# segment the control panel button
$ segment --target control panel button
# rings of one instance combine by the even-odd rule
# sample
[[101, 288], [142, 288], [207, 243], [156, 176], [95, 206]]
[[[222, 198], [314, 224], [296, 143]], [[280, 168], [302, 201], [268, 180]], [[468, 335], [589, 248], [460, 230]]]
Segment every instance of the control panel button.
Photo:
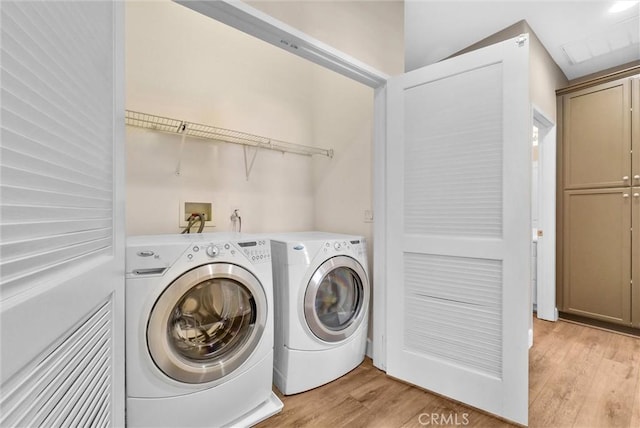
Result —
[[227, 251], [230, 247], [230, 246], [228, 243], [224, 245], [224, 247]]
[[198, 246], [194, 246], [193, 249], [194, 252], [198, 252], [199, 251], [199, 247]]
[[334, 246], [335, 250], [340, 250], [342, 246], [341, 243], [337, 242], [335, 242]]
[[187, 257], [189, 260], [193, 259], [193, 254], [188, 253], [190, 254], [187, 255]]
[[218, 247], [214, 245], [211, 245], [206, 248], [206, 252], [208, 256], [212, 257], [216, 257], [219, 253], [219, 251]]

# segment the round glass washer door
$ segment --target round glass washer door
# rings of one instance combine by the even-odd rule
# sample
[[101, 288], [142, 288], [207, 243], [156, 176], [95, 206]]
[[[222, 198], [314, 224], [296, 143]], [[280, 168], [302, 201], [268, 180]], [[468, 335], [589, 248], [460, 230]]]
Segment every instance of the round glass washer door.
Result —
[[224, 263], [215, 263], [198, 267], [182, 275], [166, 288], [152, 309], [147, 328], [147, 344], [154, 363], [168, 376], [180, 382], [196, 384], [217, 380], [231, 373], [250, 357], [260, 340], [266, 324], [267, 314], [266, 295], [260, 283], [254, 275], [240, 266]]
[[364, 320], [368, 308], [370, 291], [367, 276], [362, 266], [355, 259], [345, 256], [337, 256], [327, 260], [319, 266], [312, 276], [306, 290], [304, 302], [304, 313], [307, 324], [314, 335], [327, 342], [335, 342], [343, 340], [351, 336]]

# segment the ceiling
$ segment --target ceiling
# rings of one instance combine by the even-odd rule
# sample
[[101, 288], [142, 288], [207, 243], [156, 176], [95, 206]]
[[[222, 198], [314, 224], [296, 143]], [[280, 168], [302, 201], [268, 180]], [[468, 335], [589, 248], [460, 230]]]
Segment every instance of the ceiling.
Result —
[[570, 80], [640, 59], [640, 3], [634, 1], [632, 7], [616, 13], [609, 13], [614, 1], [451, 1], [405, 0], [405, 70], [409, 71], [441, 60], [521, 20], [525, 19], [561, 69]]

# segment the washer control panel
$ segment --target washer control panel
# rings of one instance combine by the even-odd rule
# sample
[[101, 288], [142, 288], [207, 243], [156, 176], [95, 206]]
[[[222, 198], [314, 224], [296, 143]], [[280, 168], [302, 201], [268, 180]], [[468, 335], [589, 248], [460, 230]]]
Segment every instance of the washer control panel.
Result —
[[256, 241], [220, 242], [212, 242], [192, 243], [183, 256], [188, 261], [196, 262], [200, 263], [204, 260], [213, 261], [219, 259], [223, 259], [226, 261], [230, 261], [242, 254], [250, 261], [255, 264], [262, 263], [270, 263], [271, 259], [270, 243], [266, 240], [260, 240]]
[[266, 240], [257, 240], [253, 241], [249, 241], [239, 242], [237, 244], [242, 250], [245, 255], [251, 262], [256, 263], [270, 262], [271, 258], [270, 243]]
[[224, 250], [224, 244], [207, 242], [201, 243], [193, 243], [187, 250], [184, 256], [187, 260], [192, 261], [202, 262], [203, 259], [208, 260], [215, 259], [221, 256], [233, 256], [238, 252], [234, 249], [233, 251]]

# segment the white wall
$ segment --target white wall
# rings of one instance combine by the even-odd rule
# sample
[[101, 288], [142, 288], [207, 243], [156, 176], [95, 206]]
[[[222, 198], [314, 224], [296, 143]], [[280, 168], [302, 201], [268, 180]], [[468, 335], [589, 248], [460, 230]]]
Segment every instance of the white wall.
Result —
[[[314, 65], [169, 1], [126, 2], [126, 72], [128, 109], [229, 128], [301, 144], [330, 145], [328, 141], [317, 141], [312, 131], [312, 93], [315, 89], [309, 83]], [[258, 153], [249, 181], [246, 181], [242, 146], [187, 138], [179, 177], [174, 174], [179, 156], [180, 136], [127, 127], [127, 230], [129, 234], [178, 233], [178, 213], [180, 200], [211, 201], [214, 205], [215, 231], [231, 230], [229, 216], [234, 208], [240, 208], [244, 231], [313, 230], [314, 202], [310, 157], [263, 150]]]
[[313, 101], [314, 127], [313, 132], [315, 141], [331, 141], [335, 152], [334, 159], [315, 157], [313, 161], [313, 172], [315, 212], [314, 223], [316, 229], [364, 236], [368, 243], [369, 266], [372, 262], [372, 244], [373, 224], [364, 220], [365, 210], [372, 210], [372, 166], [373, 90], [341, 76], [322, 74], [316, 76], [316, 85], [323, 89], [315, 94]]
[[[373, 90], [321, 68], [171, 2], [127, 2], [127, 108], [192, 121], [241, 130], [297, 143], [334, 148], [335, 158], [310, 158], [265, 151], [259, 153], [249, 181], [244, 179], [244, 163], [241, 146], [187, 139], [180, 177], [174, 175], [181, 138], [128, 127], [127, 133], [128, 166], [127, 229], [129, 234], [166, 233], [178, 232], [178, 203], [186, 198], [214, 202], [215, 231], [230, 230], [229, 216], [234, 208], [240, 208], [243, 219], [243, 230], [257, 232], [313, 229], [364, 235], [368, 239], [371, 258], [372, 224], [364, 222], [364, 211], [372, 209], [372, 136]], [[279, 19], [388, 73], [400, 72], [403, 67], [403, 2], [311, 2], [261, 2], [253, 4]]]
[[311, 158], [287, 155], [265, 150], [258, 153], [249, 181], [245, 180], [243, 152], [240, 146], [191, 140], [185, 144], [180, 177], [175, 174], [180, 142], [180, 137], [152, 132], [137, 128], [128, 128], [127, 133], [127, 217], [129, 234], [178, 233], [178, 204], [183, 200], [199, 202], [206, 201], [213, 202], [215, 228], [208, 228], [204, 231], [231, 231], [230, 215], [234, 208], [239, 208], [243, 223], [243, 231], [250, 232], [301, 230], [313, 229], [313, 210], [314, 204], [310, 174]]

